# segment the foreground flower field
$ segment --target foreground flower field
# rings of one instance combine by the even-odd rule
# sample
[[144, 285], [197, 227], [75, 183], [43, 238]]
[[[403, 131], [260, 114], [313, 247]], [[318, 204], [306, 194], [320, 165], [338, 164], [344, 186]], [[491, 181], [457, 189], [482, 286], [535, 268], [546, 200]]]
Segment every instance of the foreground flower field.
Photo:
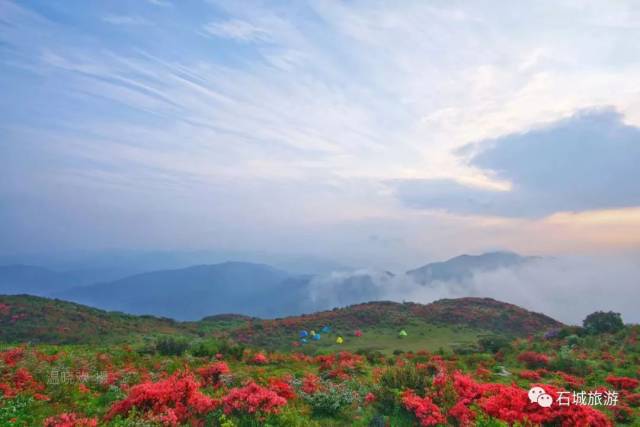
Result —
[[[277, 353], [220, 341], [201, 342], [183, 348], [170, 338], [155, 347], [130, 345], [102, 346], [21, 345], [4, 347], [0, 354], [0, 426], [176, 426], [181, 425], [224, 426], [395, 426], [470, 425], [489, 426], [512, 425], [585, 426], [639, 425], [640, 346], [638, 342], [639, 326], [628, 326], [618, 332], [591, 334], [580, 328], [565, 327], [542, 336], [508, 341], [498, 335], [482, 338], [476, 350], [403, 352], [397, 349], [392, 356], [373, 351], [305, 354], [302, 347], [299, 352]], [[529, 399], [528, 389], [540, 385], [555, 401], [547, 409]]]

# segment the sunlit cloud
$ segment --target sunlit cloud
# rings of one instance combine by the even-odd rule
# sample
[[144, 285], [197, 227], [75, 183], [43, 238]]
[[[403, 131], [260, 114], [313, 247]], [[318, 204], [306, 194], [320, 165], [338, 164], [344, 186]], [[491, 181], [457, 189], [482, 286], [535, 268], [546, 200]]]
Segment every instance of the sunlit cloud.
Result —
[[[637, 161], [633, 132], [640, 126], [640, 97], [630, 84], [640, 72], [640, 47], [632, 42], [638, 13], [625, 2], [593, 2], [586, 8], [571, 2], [538, 2], [530, 7], [527, 22], [515, 21], [518, 4], [460, 4], [333, 2], [273, 5], [214, 1], [193, 5], [155, 1], [137, 3], [128, 10], [109, 4], [74, 10], [53, 1], [48, 9], [6, 1], [1, 9], [0, 44], [1, 100], [0, 187], [3, 240], [0, 251], [31, 250], [56, 243], [72, 247], [176, 247], [247, 246], [257, 250], [304, 251], [352, 258], [351, 264], [405, 265], [473, 250], [505, 248], [531, 253], [636, 249], [635, 222], [627, 212], [639, 205], [633, 172], [623, 161]], [[503, 158], [519, 138], [560, 123], [574, 124], [579, 111], [598, 111], [588, 119], [602, 126], [593, 135], [632, 132], [623, 142], [614, 135], [594, 141], [591, 149], [581, 150], [559, 138], [574, 154], [554, 152], [564, 162], [549, 175], [539, 167], [552, 158], [532, 145], [510, 165]], [[602, 167], [579, 183], [577, 166], [584, 164], [587, 154]], [[541, 180], [517, 175], [536, 166]], [[594, 219], [593, 212], [610, 212], [607, 221]], [[437, 201], [425, 198], [425, 182]], [[81, 20], [90, 28], [85, 31], [72, 24]], [[604, 121], [603, 105], [614, 114]], [[493, 149], [481, 141], [498, 143]]]

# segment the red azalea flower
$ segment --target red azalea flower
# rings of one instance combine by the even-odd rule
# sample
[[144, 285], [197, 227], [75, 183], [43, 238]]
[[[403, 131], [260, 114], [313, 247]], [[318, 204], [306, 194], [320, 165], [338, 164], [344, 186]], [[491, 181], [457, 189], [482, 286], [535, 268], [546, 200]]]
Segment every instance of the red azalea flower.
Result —
[[421, 426], [426, 427], [445, 423], [446, 419], [442, 414], [439, 407], [433, 403], [433, 401], [428, 397], [423, 398], [414, 394], [412, 390], [406, 390], [402, 396], [402, 402], [405, 408], [414, 414], [418, 420]]
[[281, 407], [286, 405], [287, 400], [271, 390], [260, 386], [252, 381], [243, 387], [231, 389], [227, 396], [222, 399], [223, 410], [227, 414], [237, 413], [256, 414], [264, 415], [278, 413]]
[[517, 358], [518, 361], [526, 365], [528, 368], [533, 369], [543, 367], [548, 365], [550, 358], [546, 355], [542, 354], [531, 351], [527, 351], [520, 354]]
[[269, 388], [277, 394], [287, 400], [293, 400], [296, 396], [295, 392], [293, 388], [290, 383], [281, 379], [275, 378], [271, 378], [269, 381]]
[[84, 418], [79, 416], [74, 413], [63, 413], [58, 415], [45, 419], [44, 423], [44, 427], [97, 427], [98, 425], [97, 419], [93, 418]]
[[605, 381], [612, 385], [619, 390], [625, 390], [632, 391], [640, 385], [640, 380], [634, 378], [624, 377], [616, 377], [610, 376], [605, 379]]
[[200, 392], [198, 383], [190, 373], [176, 373], [167, 379], [155, 383], [147, 382], [132, 387], [127, 398], [114, 404], [107, 414], [106, 419], [110, 420], [117, 415], [125, 416], [135, 407], [138, 411], [143, 413], [147, 419], [161, 422], [166, 425], [177, 425], [187, 423], [217, 408], [220, 402], [205, 395]]
[[208, 385], [212, 386], [216, 388], [220, 386], [220, 379], [222, 375], [229, 374], [231, 371], [227, 364], [224, 362], [216, 362], [200, 368], [197, 372], [203, 379], [203, 385]]
[[268, 362], [268, 360], [266, 356], [262, 353], [258, 353], [253, 357], [252, 362], [255, 364], [260, 364], [258, 365], [267, 364]]

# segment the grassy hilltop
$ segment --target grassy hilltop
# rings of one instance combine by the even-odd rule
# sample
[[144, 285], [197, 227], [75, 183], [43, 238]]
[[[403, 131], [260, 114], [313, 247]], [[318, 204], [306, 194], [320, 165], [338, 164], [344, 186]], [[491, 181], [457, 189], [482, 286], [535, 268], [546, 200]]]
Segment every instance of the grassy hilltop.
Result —
[[[580, 426], [639, 425], [640, 392], [640, 327], [623, 325], [615, 315], [603, 313], [590, 317], [584, 327], [566, 326], [543, 315], [490, 299], [469, 298], [438, 301], [429, 305], [375, 302], [301, 316], [266, 320], [230, 314], [211, 316], [196, 322], [178, 322], [168, 319], [101, 311], [61, 301], [24, 296], [0, 297], [0, 388], [0, 425], [63, 427], [108, 425], [113, 426], [408, 426], [455, 425], [500, 426], [515, 425]], [[594, 405], [553, 406], [547, 409], [529, 401], [527, 392], [534, 384], [542, 387], [556, 400], [563, 391], [598, 391], [602, 396], [616, 394], [616, 402], [603, 400]], [[300, 330], [320, 330], [326, 324], [332, 329], [319, 340], [303, 344], [298, 337]], [[404, 338], [397, 335], [401, 329], [408, 333]]]

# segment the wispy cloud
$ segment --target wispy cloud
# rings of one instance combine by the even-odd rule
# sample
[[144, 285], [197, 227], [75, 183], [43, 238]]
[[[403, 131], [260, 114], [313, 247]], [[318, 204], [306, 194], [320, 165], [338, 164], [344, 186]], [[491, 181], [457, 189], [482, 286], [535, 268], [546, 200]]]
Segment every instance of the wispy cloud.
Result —
[[[111, 24], [126, 26], [126, 42], [117, 31], [104, 35], [104, 25], [82, 33], [74, 24], [48, 19], [45, 11], [8, 1], [0, 10], [0, 37], [2, 83], [0, 130], [4, 133], [0, 164], [4, 168], [0, 194], [19, 201], [6, 208], [4, 227], [14, 236], [4, 241], [6, 248], [42, 244], [46, 228], [52, 239], [80, 242], [96, 226], [106, 231], [92, 245], [247, 245], [257, 249], [281, 246], [353, 257], [357, 262], [404, 263], [407, 257], [426, 258], [502, 245], [519, 249], [570, 250], [558, 239], [548, 243], [539, 237], [549, 230], [575, 238], [571, 251], [615, 247], [594, 224], [582, 223], [580, 232], [557, 226], [550, 219], [560, 211], [607, 209], [634, 204], [632, 184], [623, 182], [619, 159], [635, 152], [625, 144], [615, 156], [606, 148], [622, 133], [640, 126], [640, 105], [636, 91], [628, 84], [640, 74], [640, 47], [634, 42], [636, 11], [625, 2], [595, 2], [587, 9], [570, 2], [538, 2], [529, 8], [527, 22], [513, 21], [522, 6], [497, 2], [459, 4], [328, 2], [275, 5], [216, 1], [200, 6], [180, 3], [164, 10], [144, 1], [125, 13], [111, 5], [102, 6], [100, 12], [68, 11], [72, 18], [99, 16]], [[476, 199], [517, 193], [523, 186], [539, 192], [554, 186], [546, 180], [544, 189], [517, 175], [523, 163], [539, 167], [564, 153], [532, 145], [509, 165], [499, 159], [519, 136], [534, 135], [540, 124], [569, 120], [578, 110], [608, 104], [621, 115], [593, 135], [600, 138], [574, 158], [590, 153], [603, 161], [599, 176], [615, 177], [614, 192], [601, 191], [605, 181], [593, 176], [580, 188], [589, 203], [553, 192], [554, 203], [543, 203], [528, 191], [525, 203], [538, 217], [504, 218], [510, 209], [468, 209], [470, 186]], [[484, 139], [499, 143], [474, 161], [459, 155], [460, 148]], [[549, 179], [559, 183], [576, 182], [579, 162], [566, 161]], [[425, 203], [420, 182], [437, 183], [437, 202]], [[54, 222], [41, 218], [42, 205], [61, 213]], [[397, 182], [410, 182], [409, 195], [397, 198]], [[134, 221], [146, 215], [156, 215], [155, 221]], [[399, 242], [391, 251], [379, 242]], [[32, 229], [24, 217], [43, 225]], [[548, 143], [555, 149], [571, 145]], [[239, 243], [236, 232], [248, 236]], [[625, 250], [638, 245], [625, 241]]]
[[269, 34], [267, 30], [257, 27], [246, 21], [234, 19], [230, 20], [207, 23], [203, 28], [204, 32], [210, 35], [246, 42], [259, 40], [264, 41], [269, 39]]
[[149, 21], [141, 17], [136, 16], [120, 15], [106, 15], [102, 17], [102, 21], [110, 24], [117, 25], [123, 25], [128, 26], [130, 25], [135, 26], [146, 25], [150, 25]]
[[173, 4], [171, 1], [167, 0], [145, 0], [149, 3], [156, 6], [166, 7], [170, 7], [174, 5]]

